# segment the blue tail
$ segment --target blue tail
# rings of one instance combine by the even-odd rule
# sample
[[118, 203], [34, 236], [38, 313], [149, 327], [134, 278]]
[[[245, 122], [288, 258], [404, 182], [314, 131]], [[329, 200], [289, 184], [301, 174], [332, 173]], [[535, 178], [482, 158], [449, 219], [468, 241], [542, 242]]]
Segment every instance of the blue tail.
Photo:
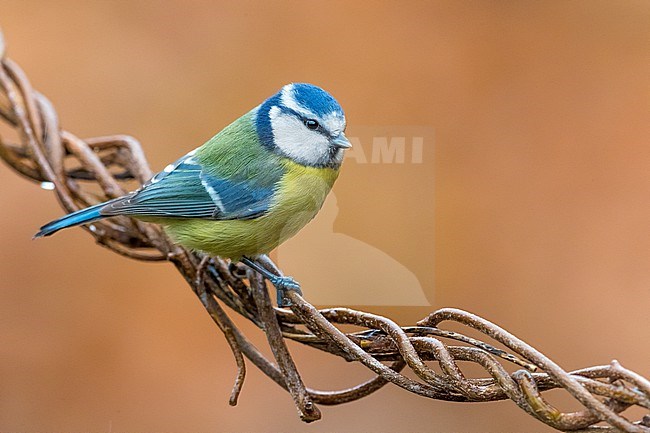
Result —
[[34, 235], [34, 238], [38, 238], [51, 235], [60, 230], [69, 227], [91, 222], [102, 218], [105, 216], [100, 214], [100, 210], [108, 203], [101, 203], [96, 205], [74, 212], [51, 222], [41, 227], [39, 232]]

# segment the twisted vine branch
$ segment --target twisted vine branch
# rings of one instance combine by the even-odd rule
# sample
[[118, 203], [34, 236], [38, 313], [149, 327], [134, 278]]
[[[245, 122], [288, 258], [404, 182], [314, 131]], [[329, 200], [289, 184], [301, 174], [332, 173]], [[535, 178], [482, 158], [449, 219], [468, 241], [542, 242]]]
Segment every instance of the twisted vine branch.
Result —
[[[567, 372], [541, 353], [507, 331], [482, 318], [458, 309], [442, 309], [432, 313], [415, 326], [401, 327], [388, 318], [346, 308], [316, 309], [296, 293], [290, 292], [291, 310], [273, 308], [264, 279], [239, 264], [191, 252], [171, 242], [158, 226], [119, 216], [84, 227], [99, 244], [129, 258], [141, 260], [169, 260], [176, 266], [228, 341], [236, 361], [238, 372], [230, 400], [235, 406], [245, 378], [247, 359], [291, 395], [301, 418], [308, 423], [322, 417], [317, 405], [334, 405], [358, 400], [391, 383], [423, 397], [460, 402], [482, 402], [509, 399], [532, 416], [557, 430], [591, 432], [650, 432], [650, 414], [635, 422], [620, 414], [632, 405], [650, 410], [650, 381], [613, 361], [610, 365], [598, 366]], [[47, 98], [33, 89], [23, 71], [4, 54], [4, 42], [0, 33], [0, 120], [18, 134], [15, 144], [0, 136], [0, 157], [18, 173], [29, 179], [52, 187], [63, 208], [69, 212], [125, 193], [124, 182], [131, 179], [144, 184], [152, 175], [139, 143], [132, 137], [121, 135], [82, 139], [60, 128], [55, 110]], [[337, 391], [321, 391], [305, 387], [285, 343], [287, 339], [362, 364], [376, 374], [374, 378], [351, 388]], [[224, 306], [248, 319], [265, 331], [276, 362], [266, 358], [233, 323]], [[547, 402], [541, 393], [552, 388], [563, 388], [583, 406], [582, 410], [568, 413], [562, 412]], [[504, 345], [510, 353], [464, 335], [438, 328], [445, 321], [456, 322]], [[466, 361], [480, 365], [485, 371], [485, 377], [478, 379], [466, 378], [457, 361]], [[367, 331], [346, 334], [336, 326], [346, 324], [358, 325]], [[502, 365], [509, 361], [523, 368], [510, 375]], [[425, 361], [437, 361], [442, 373], [435, 372]], [[90, 184], [100, 185], [102, 194], [89, 193]], [[400, 372], [407, 367], [417, 376], [412, 380]]]

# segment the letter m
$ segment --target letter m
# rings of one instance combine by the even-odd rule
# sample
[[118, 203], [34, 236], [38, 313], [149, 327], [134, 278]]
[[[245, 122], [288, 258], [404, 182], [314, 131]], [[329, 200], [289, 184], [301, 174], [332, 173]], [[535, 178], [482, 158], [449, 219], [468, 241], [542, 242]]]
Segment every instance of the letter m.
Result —
[[405, 159], [405, 145], [406, 141], [405, 137], [390, 137], [390, 142], [388, 137], [373, 137], [373, 141], [371, 159], [371, 163], [404, 163]]

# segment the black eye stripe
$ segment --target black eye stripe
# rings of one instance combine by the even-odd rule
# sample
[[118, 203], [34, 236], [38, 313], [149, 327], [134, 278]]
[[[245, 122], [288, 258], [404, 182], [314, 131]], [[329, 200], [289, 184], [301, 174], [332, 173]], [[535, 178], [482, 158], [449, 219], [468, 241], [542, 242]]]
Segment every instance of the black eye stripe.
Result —
[[[301, 120], [305, 126], [312, 130], [317, 131], [327, 137], [332, 137], [332, 134], [322, 125], [315, 119], [307, 117], [301, 114], [294, 110], [283, 105], [279, 105], [280, 110], [285, 113], [290, 114]], [[306, 123], [311, 121], [316, 122], [316, 127], [312, 129]]]
[[316, 120], [312, 119], [304, 119], [303, 122], [308, 129], [313, 130], [317, 130], [320, 128], [320, 124]]

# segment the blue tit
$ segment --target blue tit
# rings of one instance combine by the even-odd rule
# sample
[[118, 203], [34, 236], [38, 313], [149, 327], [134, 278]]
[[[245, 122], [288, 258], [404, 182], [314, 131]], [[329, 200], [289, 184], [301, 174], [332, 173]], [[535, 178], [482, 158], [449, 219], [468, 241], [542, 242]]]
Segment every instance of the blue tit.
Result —
[[44, 225], [34, 237], [48, 236], [64, 228], [88, 223], [111, 216], [124, 215], [159, 224], [174, 241], [187, 248], [243, 262], [268, 278], [278, 289], [278, 304], [285, 305], [283, 291], [288, 289], [299, 290], [299, 285], [290, 277], [284, 277], [260, 264], [267, 253], [294, 235], [317, 214], [339, 173], [345, 149], [352, 146], [345, 135], [346, 119], [341, 106], [329, 93], [312, 84], [294, 83], [287, 85], [260, 105], [233, 122], [201, 146], [164, 168], [139, 189], [124, 196], [77, 211]]

